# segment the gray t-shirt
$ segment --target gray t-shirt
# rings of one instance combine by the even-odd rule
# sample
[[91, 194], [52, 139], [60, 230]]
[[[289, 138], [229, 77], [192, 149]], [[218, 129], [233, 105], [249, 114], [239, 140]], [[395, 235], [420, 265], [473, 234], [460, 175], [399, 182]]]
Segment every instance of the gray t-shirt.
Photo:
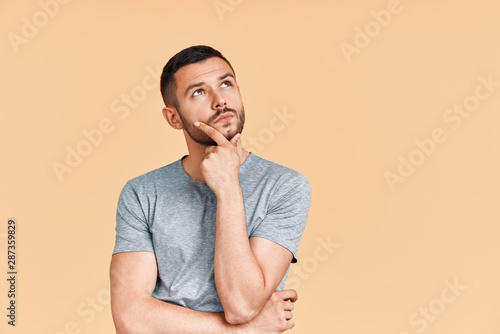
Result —
[[[207, 312], [224, 312], [216, 290], [214, 275], [214, 256], [217, 200], [215, 194], [206, 183], [192, 180], [185, 172], [182, 161], [185, 156], [175, 162], [129, 180], [121, 191], [117, 208], [116, 240], [113, 254], [121, 252], [142, 251], [154, 252], [157, 260], [158, 274], [156, 286], [152, 296], [158, 299], [195, 310]], [[293, 255], [292, 263], [296, 262], [298, 249], [308, 216], [311, 197], [311, 190], [309, 182], [305, 176], [294, 170], [262, 158], [251, 152], [240, 167], [240, 184], [243, 194], [248, 237], [256, 236], [268, 239], [290, 250]], [[277, 289], [283, 291], [288, 274], [288, 270]]]

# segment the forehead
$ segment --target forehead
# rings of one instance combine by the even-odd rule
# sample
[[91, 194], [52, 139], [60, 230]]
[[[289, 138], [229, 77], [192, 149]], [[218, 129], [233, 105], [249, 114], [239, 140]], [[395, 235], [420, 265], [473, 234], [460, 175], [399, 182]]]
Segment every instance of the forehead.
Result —
[[194, 83], [199, 82], [206, 82], [217, 79], [221, 74], [229, 73], [234, 74], [229, 65], [222, 59], [218, 57], [212, 57], [203, 61], [181, 67], [175, 74], [175, 77], [178, 88], [182, 91], [182, 89]]

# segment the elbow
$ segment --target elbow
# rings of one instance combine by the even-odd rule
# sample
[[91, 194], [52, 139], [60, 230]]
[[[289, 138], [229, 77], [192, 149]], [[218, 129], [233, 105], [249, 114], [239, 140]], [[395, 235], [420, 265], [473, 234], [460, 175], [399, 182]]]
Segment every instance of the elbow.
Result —
[[248, 322], [254, 319], [267, 301], [264, 289], [260, 286], [249, 286], [245, 289], [241, 290], [231, 289], [233, 290], [225, 289], [220, 289], [221, 291], [219, 294], [220, 300], [223, 307], [225, 319], [230, 325], [240, 325]]
[[248, 322], [255, 318], [255, 317], [259, 312], [261, 310], [254, 307], [242, 305], [240, 304], [224, 309], [224, 315], [227, 322], [232, 325], [240, 325]]
[[135, 317], [131, 316], [122, 315], [118, 315], [113, 317], [115, 326], [116, 334], [146, 334], [150, 333], [146, 328], [139, 323]]
[[227, 322], [228, 323], [232, 325], [239, 325], [244, 324], [252, 320], [252, 319], [256, 316], [249, 313], [244, 313], [246, 314], [241, 313], [229, 312], [225, 312], [225, 318]]
[[114, 315], [113, 317], [116, 333], [117, 334], [128, 334], [132, 333], [132, 328], [131, 330], [130, 325], [123, 317], [117, 316]]
[[115, 327], [116, 333], [117, 334], [129, 334], [136, 333], [135, 328], [133, 328], [134, 324], [134, 320], [130, 318], [123, 314], [113, 314], [113, 319]]
[[137, 313], [132, 311], [131, 308], [122, 306], [120, 307], [114, 307], [112, 302], [112, 315], [115, 328], [117, 334], [146, 334], [150, 333], [147, 328], [146, 324], [142, 323], [140, 318]]
[[132, 330], [128, 329], [125, 325], [122, 324], [118, 325], [115, 321], [115, 328], [116, 334], [131, 334], [133, 333]]

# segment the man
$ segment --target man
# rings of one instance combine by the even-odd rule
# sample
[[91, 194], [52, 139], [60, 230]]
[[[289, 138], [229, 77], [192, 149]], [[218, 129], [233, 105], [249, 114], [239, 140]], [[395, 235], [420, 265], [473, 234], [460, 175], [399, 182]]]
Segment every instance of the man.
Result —
[[261, 158], [243, 148], [240, 140], [246, 116], [232, 65], [219, 52], [208, 46], [194, 46], [183, 50], [170, 59], [164, 67], [161, 79], [161, 91], [164, 102], [163, 115], [171, 127], [183, 131], [189, 154], [170, 164], [129, 180], [121, 191], [117, 209], [116, 241], [110, 268], [112, 313], [117, 333], [281, 333], [293, 327], [292, 312], [298, 294], [293, 290], [283, 290], [291, 263], [296, 262], [297, 252], [308, 215], [311, 196], [310, 184], [305, 176], [291, 169]]

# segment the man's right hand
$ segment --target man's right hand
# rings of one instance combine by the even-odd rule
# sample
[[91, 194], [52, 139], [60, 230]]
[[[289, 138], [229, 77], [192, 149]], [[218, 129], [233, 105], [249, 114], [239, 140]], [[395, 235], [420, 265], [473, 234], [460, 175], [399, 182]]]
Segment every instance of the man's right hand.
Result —
[[255, 334], [266, 333], [266, 334], [273, 333], [281, 333], [294, 327], [295, 325], [294, 321], [292, 321], [292, 311], [294, 307], [294, 303], [298, 298], [297, 292], [292, 289], [287, 290], [278, 290], [274, 291], [269, 299], [255, 318], [243, 326], [245, 332], [250, 334], [257, 333]]

